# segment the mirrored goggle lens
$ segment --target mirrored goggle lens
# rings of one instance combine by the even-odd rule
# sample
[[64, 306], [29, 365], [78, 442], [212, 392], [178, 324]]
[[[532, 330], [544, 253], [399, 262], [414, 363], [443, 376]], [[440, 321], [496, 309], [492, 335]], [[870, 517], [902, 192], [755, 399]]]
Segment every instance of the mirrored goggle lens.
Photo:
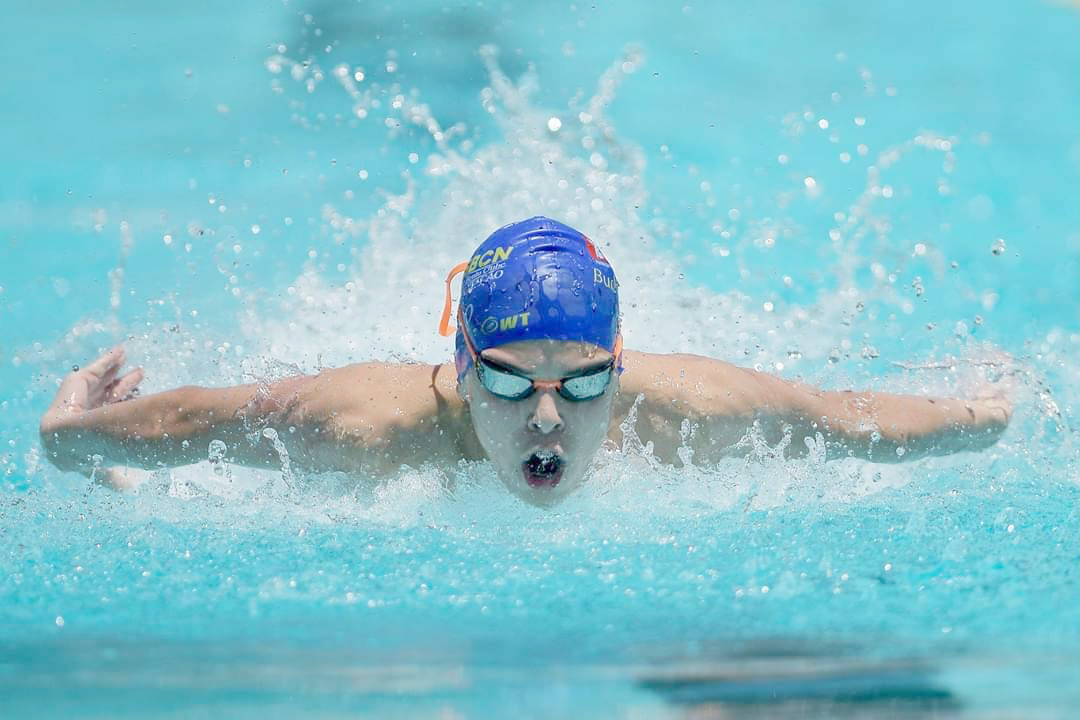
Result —
[[578, 400], [586, 400], [598, 397], [604, 393], [607, 388], [611, 378], [611, 366], [593, 373], [567, 379], [562, 382], [561, 394], [569, 399]]
[[[482, 361], [477, 364], [477, 372], [484, 387], [493, 394], [508, 399], [521, 399], [531, 394], [533, 390], [533, 383], [531, 379], [493, 367]], [[612, 370], [610, 366], [592, 373], [563, 380], [559, 391], [562, 396], [570, 400], [580, 401], [593, 399], [603, 394], [610, 383]]]
[[480, 361], [477, 365], [478, 375], [485, 388], [494, 395], [509, 399], [521, 399], [531, 393], [533, 385], [531, 380], [522, 376], [499, 370]]

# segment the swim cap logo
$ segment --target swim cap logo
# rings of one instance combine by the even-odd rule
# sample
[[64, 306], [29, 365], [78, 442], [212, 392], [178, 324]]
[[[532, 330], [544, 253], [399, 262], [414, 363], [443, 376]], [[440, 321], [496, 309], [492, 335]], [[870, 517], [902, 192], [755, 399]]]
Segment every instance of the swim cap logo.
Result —
[[519, 320], [522, 327], [528, 327], [529, 316], [529, 312], [523, 312], [501, 317], [488, 316], [480, 325], [480, 331], [484, 334], [492, 334], [496, 332], [504, 332], [514, 329], [518, 326]]
[[501, 246], [477, 254], [472, 257], [466, 270], [463, 281], [463, 291], [470, 294], [479, 284], [494, 282], [501, 278], [510, 256], [514, 249], [514, 246]]
[[512, 246], [497, 247], [476, 255], [472, 257], [466, 270], [466, 274], [472, 273], [479, 268], [487, 267], [493, 263], [505, 263], [509, 258], [514, 249], [513, 245]]
[[599, 268], [593, 268], [593, 274], [594, 284], [599, 285], [603, 285], [613, 292], [618, 292], [618, 283], [615, 278], [606, 276]]

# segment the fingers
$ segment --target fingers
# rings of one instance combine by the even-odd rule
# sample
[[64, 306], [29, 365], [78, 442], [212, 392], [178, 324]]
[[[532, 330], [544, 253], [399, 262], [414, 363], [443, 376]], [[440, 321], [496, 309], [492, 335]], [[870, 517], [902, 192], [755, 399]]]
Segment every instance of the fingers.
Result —
[[112, 369], [114, 371], [122, 365], [126, 358], [125, 350], [122, 345], [117, 345], [86, 366], [82, 369], [100, 378]]
[[99, 378], [97, 385], [100, 387], [107, 387], [115, 381], [121, 367], [121, 364], [115, 364], [108, 367], [105, 371]]
[[975, 402], [976, 416], [976, 422], [980, 424], [988, 423], [995, 425], [1007, 425], [1011, 420], [1013, 409], [1012, 403], [1006, 398], [998, 398], [989, 400], [980, 400]]
[[[90, 410], [108, 402], [114, 402], [128, 396], [142, 378], [141, 373], [136, 377], [130, 377], [131, 372], [117, 379], [126, 359], [126, 354], [122, 345], [117, 345], [84, 367], [75, 369], [64, 377], [50, 407], [50, 411], [69, 413]], [[118, 394], [114, 392], [114, 397], [109, 394], [120, 382], [124, 382]]]
[[135, 490], [150, 477], [150, 473], [140, 469], [121, 466], [86, 468], [78, 471], [84, 476], [102, 485], [121, 492]]
[[107, 485], [115, 490], [123, 492], [136, 490], [150, 477], [150, 473], [138, 468], [125, 467], [120, 466], [108, 468], [105, 477], [101, 480], [103, 484]]
[[143, 380], [144, 373], [142, 368], [136, 368], [112, 383], [106, 392], [105, 401], [109, 403], [117, 402], [128, 399], [132, 396], [137, 389], [138, 384]]

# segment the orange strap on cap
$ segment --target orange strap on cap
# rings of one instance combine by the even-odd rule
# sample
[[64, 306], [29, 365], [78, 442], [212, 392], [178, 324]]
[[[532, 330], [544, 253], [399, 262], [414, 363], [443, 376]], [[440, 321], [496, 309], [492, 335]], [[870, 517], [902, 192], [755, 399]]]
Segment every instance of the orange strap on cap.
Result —
[[466, 270], [468, 266], [469, 262], [462, 262], [452, 268], [445, 281], [446, 285], [445, 300], [443, 311], [439, 326], [439, 331], [441, 335], [445, 337], [454, 333], [456, 328], [449, 326], [452, 302], [451, 283], [453, 278], [458, 274]]

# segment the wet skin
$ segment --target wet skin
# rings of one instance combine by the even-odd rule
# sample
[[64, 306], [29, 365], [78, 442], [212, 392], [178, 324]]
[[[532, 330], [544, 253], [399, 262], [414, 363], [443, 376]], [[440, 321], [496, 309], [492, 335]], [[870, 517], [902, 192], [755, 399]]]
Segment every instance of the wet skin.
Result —
[[[451, 466], [460, 460], [489, 458], [508, 489], [529, 503], [549, 507], [579, 487], [603, 439], [622, 443], [621, 424], [634, 409], [634, 431], [661, 461], [676, 462], [679, 446], [687, 442], [698, 463], [751, 452], [746, 433], [751, 427], [786, 455], [806, 454], [808, 440], [825, 442], [828, 457], [856, 456], [883, 463], [987, 447], [997, 441], [1012, 415], [1007, 386], [987, 385], [975, 399], [936, 398], [867, 392], [825, 391], [700, 356], [624, 352], [624, 370], [597, 399], [575, 403], [560, 396], [549, 382], [610, 361], [607, 351], [582, 343], [532, 339], [485, 350], [482, 357], [541, 382], [529, 398], [513, 401], [491, 395], [470, 370], [459, 387], [453, 365], [358, 364], [275, 382], [222, 388], [186, 387], [134, 398], [143, 370], [122, 373], [124, 350], [118, 347], [64, 378], [39, 427], [46, 455], [58, 468], [92, 474], [97, 480], [122, 489], [136, 484], [139, 479], [119, 467], [152, 469], [205, 461], [210, 441], [224, 440], [229, 461], [257, 467], [279, 468], [280, 459], [269, 440], [254, 445], [247, 439], [265, 428], [275, 428], [286, 444], [294, 469], [379, 475], [394, 471], [403, 464]], [[686, 440], [680, 430], [687, 420], [695, 432]]]
[[[619, 374], [612, 371], [612, 379], [603, 395], [591, 400], [573, 401], [560, 396], [553, 383], [538, 388], [529, 397], [519, 400], [509, 400], [490, 393], [472, 368], [465, 377], [460, 391], [469, 403], [473, 429], [487, 456], [510, 491], [530, 503], [545, 506], [558, 502], [580, 485], [591, 462], [604, 439], [609, 435], [614, 403], [619, 389]], [[483, 358], [531, 379], [552, 381], [611, 365], [612, 355], [607, 351], [585, 343], [540, 340], [515, 342], [481, 352]]]

